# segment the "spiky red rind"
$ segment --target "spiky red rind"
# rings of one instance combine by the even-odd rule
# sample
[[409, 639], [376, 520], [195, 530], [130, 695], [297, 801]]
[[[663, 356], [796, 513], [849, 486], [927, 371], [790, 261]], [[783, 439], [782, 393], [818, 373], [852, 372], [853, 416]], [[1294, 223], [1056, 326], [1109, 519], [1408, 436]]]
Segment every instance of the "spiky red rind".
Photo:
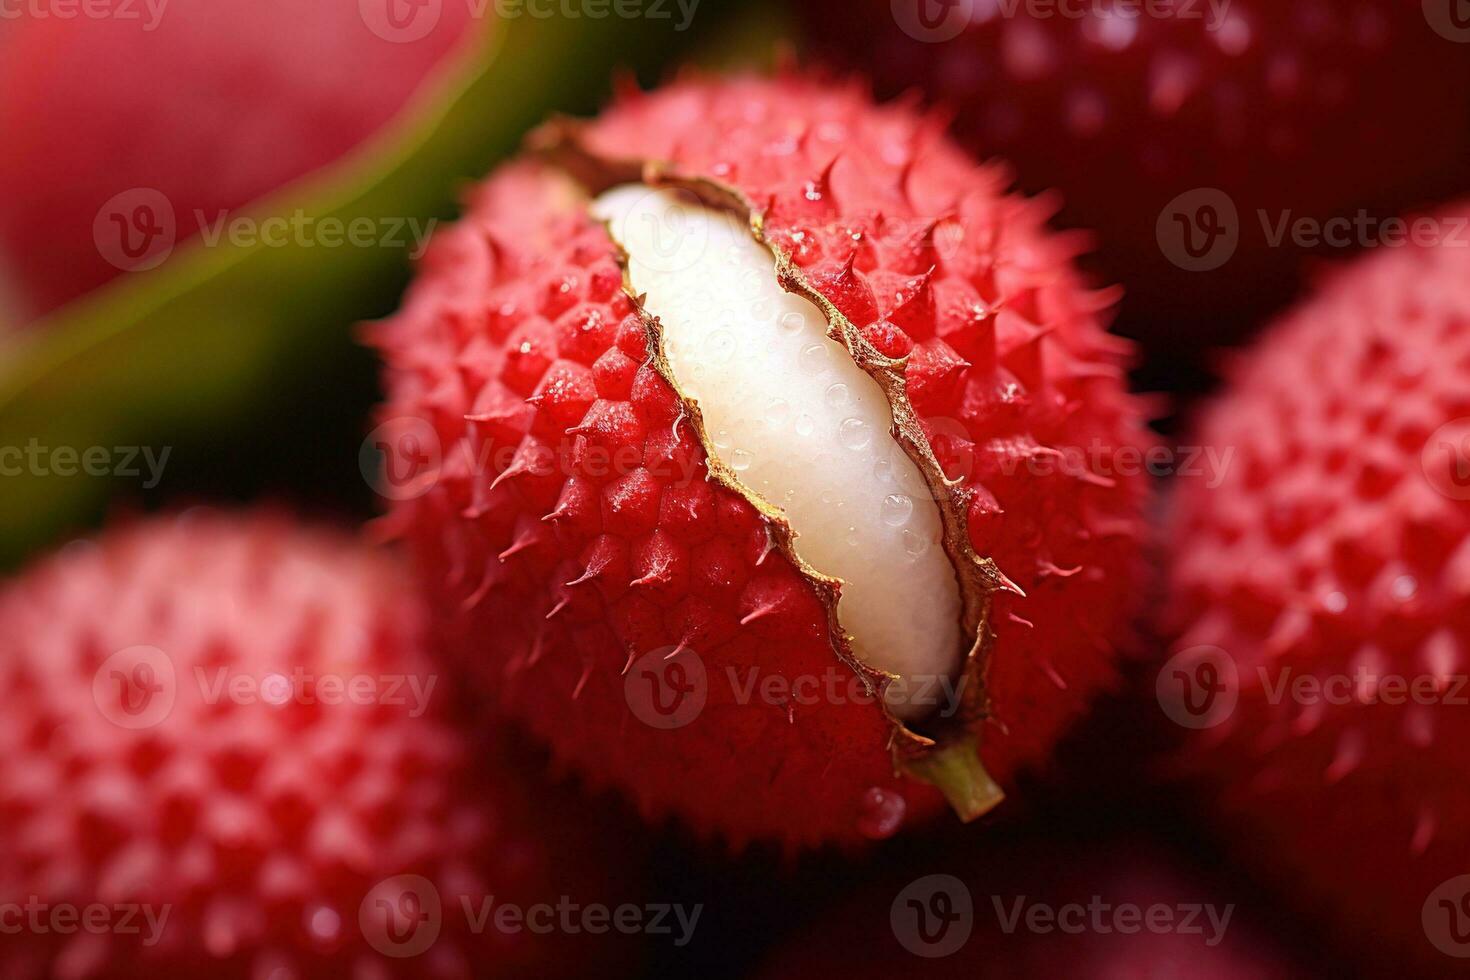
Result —
[[[0, 680], [10, 695], [0, 726], [0, 900], [9, 911], [0, 969], [5, 976], [246, 978], [282, 971], [293, 976], [464, 976], [480, 968], [525, 977], [582, 973], [590, 961], [623, 963], [633, 949], [583, 948], [576, 937], [503, 933], [491, 923], [477, 932], [460, 904], [494, 896], [503, 903], [604, 901], [613, 894], [589, 832], [556, 810], [575, 806], [562, 791], [536, 786], [535, 766], [503, 738], [467, 737], [457, 724], [453, 683], [426, 654], [426, 622], [414, 588], [394, 562], [334, 531], [305, 528], [275, 513], [231, 515], [196, 510], [137, 523], [67, 547], [0, 587]], [[403, 936], [376, 930], [375, 888], [387, 896], [402, 875], [420, 875], [437, 891], [443, 912], [432, 944], [397, 956], [418, 926], [405, 920]], [[106, 929], [80, 924], [105, 909]], [[73, 929], [52, 916], [71, 910]]]
[[[1195, 442], [1222, 464], [1178, 484], [1171, 517], [1171, 622], [1178, 652], [1205, 644], [1221, 648], [1235, 665], [1237, 706], [1217, 724], [1194, 734], [1181, 765], [1211, 790], [1222, 817], [1290, 890], [1309, 893], [1354, 945], [1371, 935], [1385, 961], [1409, 954], [1439, 970], [1454, 965], [1428, 942], [1420, 912], [1433, 889], [1470, 862], [1470, 715], [1451, 698], [1444, 679], [1463, 677], [1470, 638], [1470, 510], [1454, 479], [1470, 448], [1463, 429], [1440, 429], [1470, 416], [1470, 251], [1445, 244], [1385, 249], [1338, 272], [1230, 366], [1231, 387], [1203, 414]], [[1470, 221], [1470, 208], [1462, 204], [1427, 219], [1443, 230]]]
[[[704, 518], [687, 519], [686, 486], [703, 483], [710, 463], [672, 387], [644, 368], [629, 387], [600, 392], [583, 424], [558, 433], [536, 405], [525, 426], [561, 443], [550, 454], [564, 467], [553, 481], [518, 475], [487, 490], [500, 470], [477, 473], [457, 459], [465, 448], [514, 451], [515, 432], [465, 422], [480, 403], [507, 403], [511, 352], [555, 347], [543, 324], [563, 313], [545, 282], [570, 283], [570, 305], [596, 301], [624, 316], [625, 295], [590, 298], [591, 268], [617, 262], [617, 248], [586, 214], [586, 193], [617, 182], [675, 174], [707, 179], [760, 203], [769, 239], [804, 275], [834, 256], [873, 293], [882, 323], [858, 324], [911, 348], [941, 341], [955, 353], [917, 421], [926, 445], [963, 485], [972, 546], [1019, 582], [1047, 626], [995, 659], [988, 680], [997, 719], [986, 726], [986, 763], [1004, 783], [1018, 766], [1043, 761], [1057, 735], [1113, 673], [1113, 647], [1135, 582], [1133, 561], [1144, 482], [1140, 473], [1105, 486], [1082, 473], [1037, 471], [1015, 447], [1042, 443], [1139, 448], [1145, 440], [1137, 407], [1124, 391], [1119, 346], [1101, 331], [1094, 300], [1069, 267], [1070, 247], [1048, 235], [1036, 208], [1004, 194], [995, 174], [977, 168], [906, 109], [874, 106], [856, 91], [798, 78], [690, 80], [621, 104], [580, 132], [585, 146], [601, 161], [633, 161], [627, 172], [574, 173], [584, 190], [540, 164], [519, 163], [491, 178], [466, 221], [442, 236], [402, 314], [378, 331], [389, 360], [389, 414], [432, 418], [446, 449], [444, 472], [427, 496], [398, 504], [393, 520], [416, 545], [424, 568], [456, 611], [443, 617], [453, 645], [480, 665], [502, 703], [583, 768], [600, 771], [654, 810], [676, 810], [702, 830], [807, 843], [856, 839], [867, 791], [902, 795], [918, 816], [935, 809], [939, 795], [893, 775], [887, 720], [870, 704], [738, 705], [726, 670], [821, 677], [842, 665], [815, 583], [771, 545], [769, 517], [725, 487], [712, 486]], [[652, 522], [618, 534], [635, 561], [651, 547], [666, 555], [647, 582], [579, 589], [551, 621], [529, 612], [565, 598], [546, 583], [577, 580], [588, 545], [613, 514], [574, 504], [610, 480], [589, 470], [589, 448], [664, 467], [662, 498]], [[623, 670], [636, 656], [659, 647], [696, 649], [713, 680], [703, 714], [676, 733], [652, 731], [628, 713]], [[741, 589], [725, 598], [697, 593], [686, 571], [689, 550], [712, 538], [734, 548], [746, 564]], [[555, 546], [521, 561], [489, 564], [526, 510], [555, 516]], [[923, 239], [938, 215], [965, 231], [930, 275]], [[471, 344], [485, 361], [473, 384], [449, 370]], [[501, 258], [478, 244], [486, 238], [523, 244]], [[1016, 628], [1001, 615], [993, 619], [1003, 647]], [[1074, 578], [1045, 577], [1048, 567], [1084, 567]], [[493, 623], [501, 655], [482, 640]], [[889, 244], [878, 233], [912, 223]], [[470, 592], [477, 596], [473, 610], [457, 611]], [[1066, 672], [1065, 690], [1048, 678]]]

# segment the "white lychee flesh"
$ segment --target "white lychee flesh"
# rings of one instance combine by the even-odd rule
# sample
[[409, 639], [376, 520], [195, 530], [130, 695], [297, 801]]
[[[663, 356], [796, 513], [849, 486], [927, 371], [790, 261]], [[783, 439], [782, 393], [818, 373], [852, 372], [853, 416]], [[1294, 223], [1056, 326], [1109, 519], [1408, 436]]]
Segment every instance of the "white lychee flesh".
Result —
[[795, 550], [815, 570], [843, 581], [838, 616], [861, 660], [906, 681], [890, 688], [888, 703], [897, 716], [913, 721], [937, 709], [941, 680], [954, 678], [961, 665], [960, 594], [956, 574], [941, 545], [941, 514], [918, 470], [893, 437], [891, 406], [880, 388], [827, 333], [826, 316], [810, 301], [780, 288], [773, 257], [738, 216], [704, 206], [687, 193], [628, 184], [601, 195], [592, 210], [627, 254], [630, 282], [661, 326], [663, 344], [677, 384], [701, 409], [713, 451], [751, 492], [782, 510], [797, 535]]

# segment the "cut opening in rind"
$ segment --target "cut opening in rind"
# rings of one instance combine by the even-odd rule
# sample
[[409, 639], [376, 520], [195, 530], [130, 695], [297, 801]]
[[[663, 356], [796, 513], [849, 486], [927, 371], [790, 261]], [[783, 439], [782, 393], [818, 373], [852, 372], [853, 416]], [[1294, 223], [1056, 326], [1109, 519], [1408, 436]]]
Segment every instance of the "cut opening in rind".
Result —
[[895, 439], [892, 409], [882, 388], [830, 336], [826, 314], [805, 297], [782, 288], [776, 260], [734, 213], [708, 207], [684, 191], [629, 183], [602, 194], [592, 208], [627, 257], [628, 283], [658, 322], [663, 351], [681, 392], [699, 406], [711, 449], [749, 492], [780, 511], [796, 533], [795, 549], [805, 563], [842, 583], [836, 611], [860, 661], [899, 679], [885, 688], [885, 700], [895, 716], [911, 722], [938, 711], [962, 669], [961, 595], [954, 569], [943, 550], [943, 520], [919, 470]]
[[[772, 256], [781, 288], [806, 298], [826, 315], [829, 335], [886, 394], [893, 416], [892, 437], [915, 464], [940, 512], [944, 530], [943, 545], [959, 584], [961, 605], [962, 662], [951, 710], [913, 722], [891, 711], [886, 697], [878, 703], [890, 722], [895, 768], [941, 789], [962, 819], [972, 820], [999, 804], [1004, 794], [985, 771], [978, 754], [977, 734], [990, 712], [986, 681], [994, 638], [990, 623], [993, 595], [1001, 591], [1021, 592], [988, 557], [979, 555], [971, 545], [962, 481], [950, 479], [941, 468], [908, 399], [903, 361], [889, 359], [864, 339], [858, 329], [807, 278], [784, 251], [766, 238], [764, 212], [734, 187], [703, 176], [684, 175], [662, 161], [604, 157], [587, 149], [581, 123], [559, 118], [532, 135], [531, 145], [552, 165], [575, 180], [590, 197], [633, 182], [647, 188], [676, 188], [743, 223], [750, 237]], [[804, 562], [793, 546], [793, 531], [781, 511], [747, 490], [714, 451], [696, 402], [684, 395], [663, 351], [660, 324], [643, 307], [642, 298], [628, 281], [627, 255], [622, 256], [626, 291], [645, 322], [653, 366], [678, 394], [708, 456], [711, 478], [744, 498], [764, 516], [774, 545], [810, 583], [827, 608], [834, 654], [874, 688], [885, 690], [897, 677], [857, 657], [837, 614], [838, 582]]]

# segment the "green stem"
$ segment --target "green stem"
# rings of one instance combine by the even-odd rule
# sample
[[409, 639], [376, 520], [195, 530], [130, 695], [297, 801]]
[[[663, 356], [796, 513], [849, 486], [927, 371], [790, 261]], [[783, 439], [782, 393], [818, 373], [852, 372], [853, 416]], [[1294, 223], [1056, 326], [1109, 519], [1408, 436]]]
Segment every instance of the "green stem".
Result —
[[943, 793], [961, 820], [969, 822], [989, 812], [1004, 799], [1004, 792], [986, 771], [979, 757], [977, 740], [970, 738], [936, 748], [921, 757], [905, 764], [904, 768], [912, 776], [933, 785]]

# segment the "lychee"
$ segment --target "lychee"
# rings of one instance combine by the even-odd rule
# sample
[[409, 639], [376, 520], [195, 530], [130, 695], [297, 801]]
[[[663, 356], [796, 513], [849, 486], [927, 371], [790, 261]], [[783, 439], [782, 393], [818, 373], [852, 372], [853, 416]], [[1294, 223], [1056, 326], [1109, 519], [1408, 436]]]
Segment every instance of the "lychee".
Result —
[[381, 412], [396, 490], [387, 528], [409, 539], [438, 602], [446, 644], [474, 668], [498, 703], [585, 772], [628, 790], [649, 813], [677, 812], [700, 830], [800, 844], [886, 836], [940, 805], [939, 787], [966, 819], [990, 809], [1021, 767], [1046, 762], [1053, 742], [1113, 675], [1130, 608], [1145, 481], [1141, 468], [1115, 465], [1146, 442], [1139, 404], [1126, 394], [1121, 368], [1130, 349], [1102, 328], [1113, 293], [1087, 289], [1071, 266], [1075, 242], [1048, 234], [1040, 205], [1005, 194], [1002, 178], [956, 151], [935, 122], [904, 107], [875, 105], [856, 88], [792, 76], [683, 80], [652, 93], [628, 92], [598, 121], [552, 123], [533, 138], [533, 155], [500, 170], [473, 196], [466, 219], [437, 239], [400, 314], [371, 332], [387, 360], [388, 405]]
[[146, 521], [69, 545], [0, 588], [0, 679], [7, 698], [0, 720], [0, 970], [6, 978], [514, 976], [565, 976], [615, 966], [634, 951], [580, 935], [497, 928], [501, 906], [605, 902], [635, 880], [580, 827], [564, 794], [537, 786], [533, 766], [504, 740], [468, 740], [452, 722], [452, 691], [425, 654], [423, 609], [393, 563], [334, 532], [301, 528], [280, 516], [191, 512]]
[[[1192, 730], [1185, 766], [1211, 791], [1211, 806], [1251, 860], [1338, 925], [1350, 944], [1400, 968], [1407, 956], [1449, 971], [1470, 949], [1447, 953], [1451, 926], [1464, 938], [1470, 879], [1452, 882], [1470, 868], [1470, 715], [1463, 701], [1470, 636], [1470, 248], [1468, 207], [1461, 205], [1415, 223], [1443, 237], [1441, 243], [1385, 248], [1342, 270], [1231, 365], [1232, 387], [1203, 414], [1196, 442], [1228, 451], [1233, 461], [1217, 481], [1179, 480], [1168, 537], [1172, 552], [1171, 611], [1178, 645], [1157, 687], [1171, 716]], [[1436, 892], [1448, 882], [1460, 895]]]
[[[381, 13], [394, 3], [297, 3], [290, 0], [172, 0], [166, 3], [110, 4], [107, 16], [64, 16], [43, 10], [7, 19], [0, 37], [0, 127], [5, 143], [0, 172], [0, 293], [24, 322], [98, 287], [137, 262], [142, 269], [154, 252], [346, 155], [383, 128], [443, 62], [470, 20], [466, 3], [435, 4], [432, 11], [408, 10], [427, 29], [394, 33]], [[127, 236], [127, 252], [101, 248], [96, 235]]]
[[[1239, 336], [1294, 295], [1301, 258], [1313, 248], [1310, 237], [1275, 239], [1277, 231], [1303, 219], [1355, 218], [1360, 207], [1383, 217], [1466, 187], [1470, 129], [1470, 44], [1470, 26], [1453, 21], [1455, 3], [1390, 0], [1194, 3], [998, 3], [993, 0], [807, 0], [799, 5], [814, 50], [834, 64], [872, 74], [882, 95], [917, 89], [952, 112], [963, 143], [982, 157], [1009, 160], [1027, 191], [1058, 190], [1064, 203], [1063, 222], [1097, 233], [1097, 262], [1128, 291], [1123, 304], [1126, 323], [1176, 362]], [[1197, 267], [1185, 249], [1184, 233], [1205, 261]]]

